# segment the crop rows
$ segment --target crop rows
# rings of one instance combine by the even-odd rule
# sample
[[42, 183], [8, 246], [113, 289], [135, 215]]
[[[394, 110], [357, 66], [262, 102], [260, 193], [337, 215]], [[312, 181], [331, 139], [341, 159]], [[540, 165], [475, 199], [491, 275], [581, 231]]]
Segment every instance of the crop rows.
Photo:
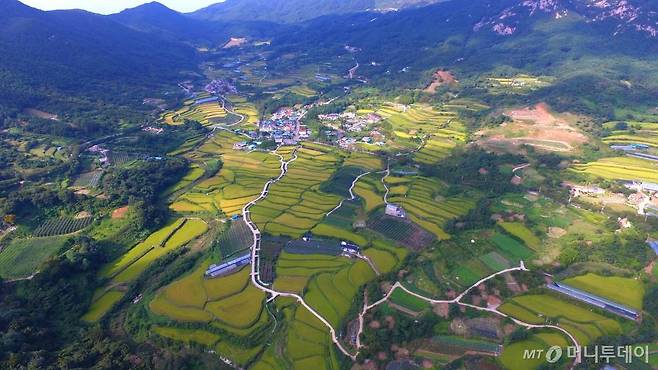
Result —
[[70, 234], [83, 229], [91, 224], [93, 220], [93, 217], [76, 218], [66, 217], [65, 218], [61, 218], [50, 220], [40, 226], [33, 232], [33, 236], [38, 237], [45, 237]]

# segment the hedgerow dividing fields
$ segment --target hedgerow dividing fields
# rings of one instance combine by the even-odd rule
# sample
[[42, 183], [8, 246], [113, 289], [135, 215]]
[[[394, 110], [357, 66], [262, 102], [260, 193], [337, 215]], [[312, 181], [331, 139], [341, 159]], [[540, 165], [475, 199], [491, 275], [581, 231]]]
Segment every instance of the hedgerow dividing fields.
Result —
[[270, 188], [267, 198], [251, 208], [252, 219], [259, 227], [263, 231], [273, 235], [288, 235], [292, 237], [298, 237], [315, 226], [324, 218], [325, 214], [336, 206], [341, 200], [340, 196], [323, 192], [319, 188], [322, 183], [330, 178], [338, 165], [339, 157], [331, 147], [315, 145], [313, 148], [305, 146], [297, 151], [298, 158], [290, 164], [288, 171], [285, 177]]

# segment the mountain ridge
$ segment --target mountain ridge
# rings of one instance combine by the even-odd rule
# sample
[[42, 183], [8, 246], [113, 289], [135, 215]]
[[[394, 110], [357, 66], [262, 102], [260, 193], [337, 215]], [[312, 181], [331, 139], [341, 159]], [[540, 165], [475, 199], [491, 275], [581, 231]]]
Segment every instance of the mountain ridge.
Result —
[[368, 11], [379, 12], [395, 11], [401, 9], [426, 6], [447, 0], [325, 0], [311, 4], [304, 0], [228, 0], [221, 3], [217, 3], [188, 14], [193, 18], [208, 20], [259, 20], [280, 23], [298, 23], [322, 16], [355, 13]]

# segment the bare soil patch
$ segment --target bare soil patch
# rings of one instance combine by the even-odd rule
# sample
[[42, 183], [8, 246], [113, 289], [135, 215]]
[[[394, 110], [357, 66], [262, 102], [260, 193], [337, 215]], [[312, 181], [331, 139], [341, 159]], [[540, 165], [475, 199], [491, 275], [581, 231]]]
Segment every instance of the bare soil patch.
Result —
[[75, 215], [74, 219], [82, 219], [87, 218], [92, 216], [91, 213], [90, 213], [86, 211], [82, 211]]
[[247, 39], [242, 37], [243, 38], [236, 38], [232, 37], [223, 47], [225, 49], [237, 47], [239, 47], [246, 43], [247, 41]]
[[423, 91], [430, 94], [434, 94], [439, 87], [445, 85], [454, 85], [458, 84], [458, 82], [450, 71], [438, 70], [432, 75], [432, 80], [430, 83]]
[[123, 219], [126, 215], [128, 213], [129, 207], [127, 206], [116, 209], [112, 212], [111, 217], [113, 219]]
[[551, 238], [557, 239], [567, 234], [567, 231], [561, 228], [557, 227], [549, 227], [547, 236], [548, 235]]
[[568, 114], [554, 114], [546, 104], [541, 103], [532, 107], [510, 110], [503, 113], [512, 119], [512, 122], [506, 122], [495, 128], [481, 131], [477, 133], [481, 138], [478, 142], [479, 145], [495, 150], [518, 151], [522, 145], [529, 145], [546, 151], [561, 152], [573, 152], [584, 143], [588, 141], [588, 137], [572, 124], [575, 116]]
[[24, 114], [25, 113], [31, 116], [39, 118], [44, 119], [59, 121], [58, 115], [42, 111], [37, 109], [32, 108], [28, 108], [24, 110]]

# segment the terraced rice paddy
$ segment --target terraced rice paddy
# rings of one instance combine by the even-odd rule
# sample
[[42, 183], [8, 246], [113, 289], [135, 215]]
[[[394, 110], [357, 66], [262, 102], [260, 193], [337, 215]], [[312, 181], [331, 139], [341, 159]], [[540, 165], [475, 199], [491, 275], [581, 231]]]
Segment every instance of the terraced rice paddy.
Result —
[[289, 165], [286, 176], [270, 188], [267, 198], [251, 208], [252, 219], [258, 226], [263, 231], [273, 235], [287, 235], [293, 237], [299, 237], [319, 223], [324, 218], [325, 214], [336, 206], [341, 200], [340, 196], [323, 192], [318, 187], [330, 178], [338, 166], [339, 157], [331, 147], [319, 146], [314, 147], [304, 146], [297, 151], [298, 158]]
[[553, 331], [534, 331], [527, 339], [509, 344], [505, 346], [501, 355], [500, 360], [507, 369], [515, 369], [522, 362], [525, 369], [537, 369], [546, 364], [545, 358], [541, 357], [536, 359], [530, 359], [524, 358], [524, 353], [529, 350], [543, 350], [544, 352], [553, 346], [559, 346], [566, 354], [566, 347], [573, 345], [564, 334]]
[[284, 309], [287, 319], [290, 323], [285, 334], [285, 343], [281, 343], [270, 346], [260, 359], [252, 368], [258, 370], [285, 370], [289, 369], [302, 370], [310, 369], [327, 370], [340, 368], [336, 354], [335, 346], [331, 341], [326, 326], [301, 305], [294, 307], [288, 307]]
[[563, 282], [576, 288], [625, 305], [637, 309], [642, 309], [644, 293], [644, 284], [638, 279], [613, 276], [602, 276], [591, 273], [566, 279]]
[[233, 144], [241, 140], [238, 135], [224, 131], [218, 131], [214, 137], [199, 148], [197, 156], [215, 158], [220, 154], [224, 165], [218, 174], [201, 182], [173, 203], [170, 208], [180, 212], [211, 211], [221, 212], [229, 216], [241, 214], [244, 205], [258, 197], [265, 183], [270, 179], [277, 176], [280, 171], [280, 163], [277, 157], [269, 153], [259, 152], [244, 152], [233, 149]]
[[306, 302], [330, 322], [335, 329], [340, 327], [355, 299], [360, 287], [375, 277], [375, 275], [368, 263], [362, 260], [357, 260], [356, 262], [346, 261], [349, 263], [335, 272], [325, 272], [312, 277], [304, 295]]
[[[360, 287], [375, 277], [375, 273], [365, 261], [359, 260], [354, 261], [344, 257], [321, 255], [300, 255], [283, 252], [278, 259], [276, 266], [276, 277], [273, 288], [285, 291], [303, 293], [305, 301], [330, 322], [334, 328], [338, 329], [345, 318]], [[389, 253], [379, 249], [377, 257], [383, 268], [392, 268], [398, 261]]]
[[203, 175], [204, 171], [199, 165], [193, 164], [189, 171], [180, 181], [169, 188], [166, 192], [170, 194], [180, 190], [184, 188], [200, 178]]
[[638, 180], [649, 182], [658, 182], [658, 163], [637, 158], [623, 157], [615, 157], [601, 159], [597, 161], [584, 164], [575, 164], [570, 169], [575, 172], [609, 180], [625, 180], [629, 181]]
[[619, 121], [604, 123], [605, 128], [612, 130], [610, 135], [604, 138], [602, 141], [608, 144], [619, 144], [623, 145], [638, 144], [642, 144], [647, 145], [653, 148], [658, 148], [658, 123], [654, 122], [623, 121], [627, 124], [629, 130], [616, 130], [616, 127]]
[[367, 153], [356, 152], [352, 152], [344, 161], [344, 166], [352, 166], [360, 168], [365, 171], [375, 171], [383, 169], [383, 164], [381, 158], [371, 154]]
[[389, 197], [389, 202], [401, 205], [406, 212], [409, 219], [435, 235], [440, 239], [447, 239], [451, 237], [441, 228], [447, 221], [464, 215], [475, 206], [476, 198], [472, 196], [462, 196], [447, 198], [440, 197], [437, 191], [446, 187], [440, 181], [426, 177], [414, 176], [412, 177], [387, 177], [385, 181], [396, 189]]
[[358, 181], [353, 191], [359, 198], [363, 200], [366, 212], [370, 212], [384, 204], [383, 197], [385, 192], [385, 188], [381, 182], [381, 174], [377, 174], [373, 173], [363, 177]]
[[[221, 101], [212, 101], [200, 104], [197, 104], [193, 101], [188, 101], [182, 108], [174, 112], [165, 113], [162, 118], [166, 124], [173, 125], [179, 125], [184, 124], [186, 120], [196, 121], [205, 126], [223, 122], [227, 117], [228, 114], [222, 106]], [[211, 97], [206, 93], [198, 95], [197, 100], [201, 100]]]
[[588, 344], [602, 336], [609, 335], [618, 335], [622, 333], [622, 328], [619, 322], [568, 301], [559, 299], [553, 295], [545, 294], [536, 294], [515, 297], [501, 306], [498, 310], [528, 323], [542, 324], [548, 319], [555, 322], [575, 336], [581, 345]]
[[395, 136], [395, 143], [402, 148], [415, 151], [414, 156], [414, 161], [425, 164], [432, 164], [449, 155], [452, 149], [466, 141], [466, 132], [465, 128], [458, 118], [457, 111], [450, 109], [439, 111], [427, 105], [417, 104], [408, 107], [387, 103], [376, 112], [387, 120], [393, 128]]
[[390, 302], [394, 304], [408, 310], [412, 312], [420, 312], [430, 307], [429, 303], [404, 291], [400, 289], [396, 289], [390, 296]]
[[[130, 283], [140, 276], [153, 262], [170, 252], [183, 246], [207, 231], [208, 226], [204, 221], [197, 219], [187, 219], [181, 218], [169, 224], [151, 235], [145, 240], [135, 246], [122, 256], [102, 269], [99, 273], [101, 277], [110, 279], [105, 288], [99, 288], [91, 308], [95, 313], [89, 313], [84, 316], [93, 318], [100, 317], [112, 307], [96, 302], [106, 302], [110, 300], [104, 296], [108, 294], [116, 295], [116, 287]], [[101, 311], [99, 307], [106, 308], [105, 312]]]
[[263, 305], [265, 294], [250, 284], [250, 271], [248, 267], [230, 275], [212, 279], [205, 279], [204, 273], [211, 261], [205, 261], [189, 274], [163, 288], [149, 304], [149, 309], [155, 314], [184, 325], [191, 323], [208, 323], [208, 330], [195, 329], [171, 328], [156, 330], [157, 334], [176, 340], [186, 342], [192, 341], [217, 350], [219, 354], [243, 365], [250, 361], [260, 350], [260, 346], [246, 347], [241, 343], [234, 343], [226, 336], [220, 336], [216, 333], [230, 333], [234, 338], [258, 337], [257, 333], [266, 329], [269, 325], [269, 315]]
[[528, 260], [534, 255], [533, 251], [527, 248], [520, 242], [513, 238], [503, 234], [497, 233], [492, 236], [490, 240], [499, 250], [502, 254], [511, 260], [514, 261]]

